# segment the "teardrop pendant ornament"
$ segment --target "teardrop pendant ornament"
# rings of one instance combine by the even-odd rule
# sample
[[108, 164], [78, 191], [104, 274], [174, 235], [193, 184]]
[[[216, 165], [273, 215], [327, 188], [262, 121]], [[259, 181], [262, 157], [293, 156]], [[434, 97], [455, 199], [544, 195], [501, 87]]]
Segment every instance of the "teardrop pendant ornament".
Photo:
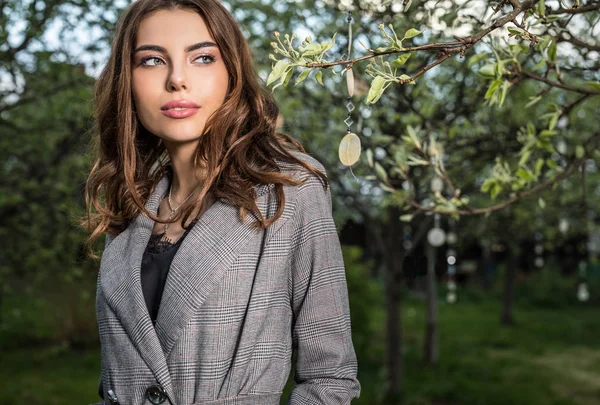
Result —
[[360, 138], [356, 134], [352, 133], [348, 133], [342, 140], [339, 147], [339, 158], [342, 163], [347, 166], [351, 166], [358, 161], [361, 153], [361, 145]]
[[349, 97], [353, 97], [355, 90], [355, 82], [352, 67], [351, 67], [347, 70], [346, 74], [347, 82], [348, 93]]

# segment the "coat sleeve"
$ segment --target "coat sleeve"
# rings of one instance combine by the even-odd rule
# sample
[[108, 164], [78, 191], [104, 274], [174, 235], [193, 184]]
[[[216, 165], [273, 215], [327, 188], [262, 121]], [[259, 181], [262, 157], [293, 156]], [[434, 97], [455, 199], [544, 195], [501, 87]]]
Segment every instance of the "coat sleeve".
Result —
[[360, 395], [360, 384], [357, 378], [357, 361], [352, 341], [348, 295], [343, 258], [339, 239], [332, 215], [332, 201], [329, 187], [325, 190], [319, 179], [313, 175], [306, 183], [300, 186], [294, 217], [294, 232], [291, 251], [292, 302], [294, 318], [292, 334], [294, 349], [297, 355], [294, 377], [296, 384], [291, 393], [288, 405], [347, 404]]

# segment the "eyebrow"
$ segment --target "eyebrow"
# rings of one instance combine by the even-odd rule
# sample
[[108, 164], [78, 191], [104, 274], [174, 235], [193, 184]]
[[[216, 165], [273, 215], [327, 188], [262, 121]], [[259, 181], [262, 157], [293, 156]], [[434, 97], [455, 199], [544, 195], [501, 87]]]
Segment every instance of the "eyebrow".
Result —
[[[199, 49], [207, 47], [218, 47], [217, 44], [211, 41], [204, 41], [189, 46], [185, 48], [185, 52], [188, 53], [193, 51]], [[160, 52], [165, 54], [169, 52], [167, 52], [166, 48], [156, 45], [142, 45], [134, 50], [134, 54], [138, 52], [147, 50]]]

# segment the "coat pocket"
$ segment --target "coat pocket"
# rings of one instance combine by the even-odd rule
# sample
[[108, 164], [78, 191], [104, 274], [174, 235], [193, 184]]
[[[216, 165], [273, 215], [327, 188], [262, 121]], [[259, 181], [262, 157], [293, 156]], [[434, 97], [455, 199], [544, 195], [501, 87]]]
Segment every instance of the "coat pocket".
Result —
[[242, 395], [238, 396], [206, 401], [195, 402], [191, 405], [279, 405], [280, 398], [282, 394], [281, 392], [279, 393], [270, 393], [258, 394]]

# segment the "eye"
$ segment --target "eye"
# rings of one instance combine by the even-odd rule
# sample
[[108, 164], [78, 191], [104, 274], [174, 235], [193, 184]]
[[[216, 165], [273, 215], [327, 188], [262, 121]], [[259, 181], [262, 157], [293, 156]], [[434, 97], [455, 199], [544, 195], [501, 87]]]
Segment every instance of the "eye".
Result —
[[162, 59], [161, 59], [157, 57], [147, 57], [142, 60], [140, 64], [144, 66], [156, 66], [163, 63]]
[[197, 61], [200, 61], [202, 65], [203, 64], [209, 64], [215, 62], [216, 58], [214, 56], [210, 55], [201, 55], [195, 59], [193, 60]]

